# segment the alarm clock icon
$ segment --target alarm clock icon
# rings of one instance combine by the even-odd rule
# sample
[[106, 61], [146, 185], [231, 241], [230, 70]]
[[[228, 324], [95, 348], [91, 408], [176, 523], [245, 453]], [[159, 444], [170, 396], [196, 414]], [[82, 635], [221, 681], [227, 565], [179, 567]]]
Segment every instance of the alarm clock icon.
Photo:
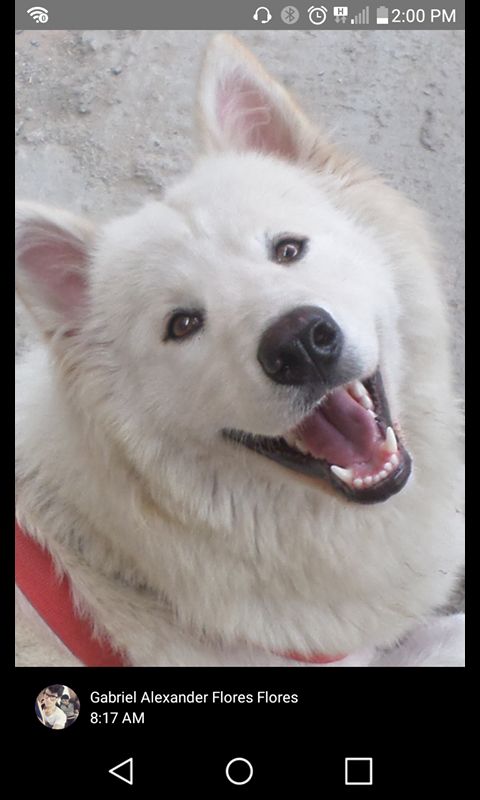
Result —
[[310, 22], [315, 25], [322, 25], [326, 20], [327, 12], [327, 8], [323, 6], [319, 7], [311, 6], [308, 10]]

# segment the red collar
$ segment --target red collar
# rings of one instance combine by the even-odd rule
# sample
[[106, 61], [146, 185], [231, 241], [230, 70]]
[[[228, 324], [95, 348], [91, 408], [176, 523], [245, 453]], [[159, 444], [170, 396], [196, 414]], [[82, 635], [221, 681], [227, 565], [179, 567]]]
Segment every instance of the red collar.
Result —
[[75, 610], [68, 581], [65, 577], [59, 578], [49, 553], [32, 538], [25, 534], [16, 521], [15, 525], [16, 543], [15, 549], [16, 571], [16, 583], [24, 595], [47, 624], [72, 653], [86, 666], [128, 666], [128, 662], [105, 641], [94, 638], [91, 625], [87, 619], [80, 618]]
[[[15, 543], [16, 581], [17, 585], [29, 602], [52, 630], [73, 654], [86, 666], [129, 666], [128, 661], [105, 641], [94, 637], [91, 624], [87, 619], [79, 617], [73, 602], [67, 577], [59, 578], [50, 555], [39, 543], [25, 533], [16, 520], [15, 525], [16, 545]], [[310, 664], [323, 664], [332, 663], [343, 659], [345, 655], [331, 656], [315, 653], [306, 655], [293, 651], [276, 653], [284, 658]]]
[[303, 654], [296, 651], [290, 651], [286, 652], [283, 652], [279, 654], [284, 658], [310, 664], [326, 664], [339, 661], [345, 658], [345, 655], [339, 655], [333, 656], [320, 653]]

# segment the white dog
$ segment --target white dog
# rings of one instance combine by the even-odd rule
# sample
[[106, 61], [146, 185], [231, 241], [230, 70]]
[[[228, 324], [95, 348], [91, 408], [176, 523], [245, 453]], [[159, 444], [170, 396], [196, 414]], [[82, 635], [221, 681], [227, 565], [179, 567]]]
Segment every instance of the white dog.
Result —
[[[17, 374], [17, 517], [21, 526], [18, 570], [25, 575], [24, 548], [44, 560], [19, 581], [19, 664], [121, 663], [135, 665], [463, 665], [464, 616], [440, 616], [463, 563], [463, 534], [458, 506], [463, 481], [456, 446], [458, 422], [451, 385], [446, 318], [434, 266], [430, 239], [420, 212], [352, 158], [339, 152], [244, 48], [229, 35], [219, 35], [208, 50], [200, 82], [198, 108], [203, 152], [192, 172], [157, 202], [100, 228], [65, 212], [28, 203], [20, 203], [17, 219], [17, 291], [43, 334], [43, 344], [27, 354]], [[72, 607], [51, 580], [47, 591], [61, 621], [52, 621], [32, 597], [50, 568], [62, 576]], [[61, 628], [72, 614], [98, 654], [90, 658]]]

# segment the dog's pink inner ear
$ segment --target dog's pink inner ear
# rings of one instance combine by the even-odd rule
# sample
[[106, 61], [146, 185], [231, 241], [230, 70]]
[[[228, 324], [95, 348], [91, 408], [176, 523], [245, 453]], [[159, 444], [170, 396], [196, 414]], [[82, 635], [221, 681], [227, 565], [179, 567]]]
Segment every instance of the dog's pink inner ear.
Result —
[[235, 147], [241, 150], [251, 150], [280, 155], [290, 159], [296, 157], [297, 149], [292, 131], [275, 101], [269, 94], [247, 78], [238, 71], [225, 77], [218, 89], [217, 98], [217, 118], [223, 135]]
[[87, 256], [82, 242], [67, 237], [57, 229], [36, 229], [26, 232], [22, 241], [20, 257], [24, 272], [27, 276], [31, 289], [41, 303], [59, 313], [66, 319], [76, 319], [84, 302], [86, 287], [86, 270]]

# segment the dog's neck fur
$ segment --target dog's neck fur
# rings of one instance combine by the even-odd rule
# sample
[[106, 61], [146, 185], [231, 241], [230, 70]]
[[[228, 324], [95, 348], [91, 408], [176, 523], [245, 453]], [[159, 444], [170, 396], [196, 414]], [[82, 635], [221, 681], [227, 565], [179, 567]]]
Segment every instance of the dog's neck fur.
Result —
[[[149, 484], [140, 463], [136, 464], [122, 446], [80, 417], [59, 389], [51, 366], [43, 371], [43, 383], [35, 386], [35, 398], [24, 388], [25, 419], [31, 402], [44, 407], [40, 430], [25, 432], [25, 447], [41, 437], [37, 463], [31, 450], [27, 461], [19, 444], [19, 461], [30, 465], [29, 473], [19, 475], [19, 510], [28, 509], [24, 525], [43, 537], [61, 565], [62, 557], [55, 547], [59, 543], [105, 575], [160, 598], [162, 612], [196, 635], [230, 643], [247, 642], [274, 650], [314, 650], [328, 653], [349, 652], [371, 644], [390, 645], [436, 602], [441, 605], [456, 576], [452, 570], [458, 559], [454, 546], [438, 547], [439, 530], [452, 528], [452, 509], [445, 504], [439, 479], [438, 505], [419, 514], [417, 527], [412, 531], [408, 510], [414, 493], [422, 492], [421, 478], [390, 502], [389, 528], [384, 528], [385, 516], [372, 507], [351, 506], [350, 527], [345, 526], [346, 502], [310, 487], [247, 450], [225, 442], [223, 456], [212, 461], [206, 446], [201, 461], [188, 465], [196, 480], [195, 491], [186, 494], [182, 478], [186, 458], [174, 442], [153, 443], [159, 469], [147, 471], [158, 478]], [[59, 464], [71, 475], [58, 486]], [[66, 511], [72, 509], [72, 525], [65, 528]], [[336, 514], [342, 514], [342, 535], [337, 531]], [[66, 487], [75, 487], [75, 496], [65, 495]], [[249, 497], [248, 507], [240, 503], [243, 496]]]

